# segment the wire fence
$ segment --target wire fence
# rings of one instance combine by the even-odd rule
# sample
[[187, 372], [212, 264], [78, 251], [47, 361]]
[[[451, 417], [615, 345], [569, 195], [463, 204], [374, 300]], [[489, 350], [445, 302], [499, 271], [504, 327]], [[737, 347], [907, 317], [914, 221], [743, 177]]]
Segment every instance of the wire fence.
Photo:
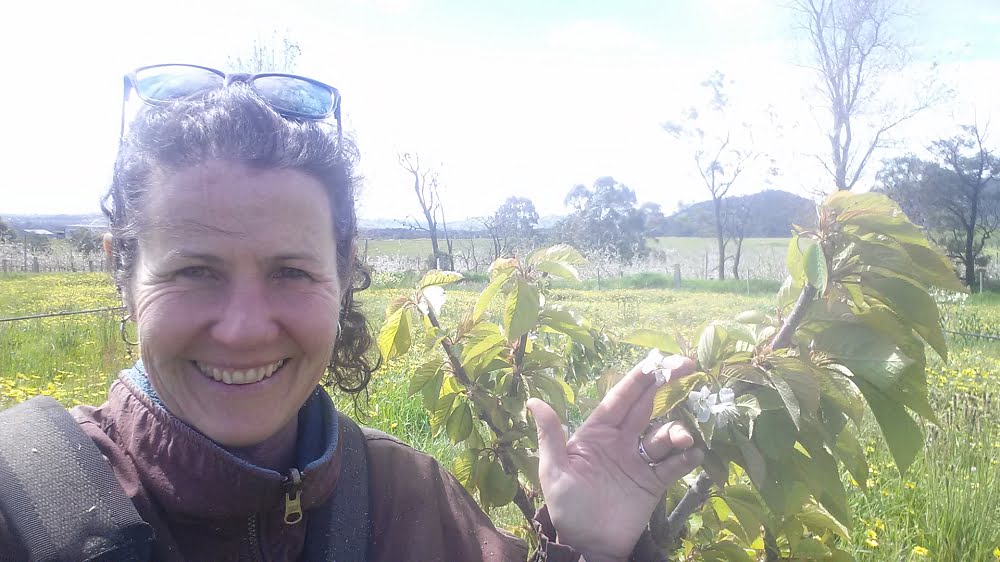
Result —
[[117, 307], [110, 307], [73, 311], [62, 311], [58, 312], [34, 314], [14, 317], [0, 318], [0, 323], [24, 320], [44, 318], [65, 316], [85, 314], [102, 312], [119, 311], [124, 310], [124, 306], [119, 306]]

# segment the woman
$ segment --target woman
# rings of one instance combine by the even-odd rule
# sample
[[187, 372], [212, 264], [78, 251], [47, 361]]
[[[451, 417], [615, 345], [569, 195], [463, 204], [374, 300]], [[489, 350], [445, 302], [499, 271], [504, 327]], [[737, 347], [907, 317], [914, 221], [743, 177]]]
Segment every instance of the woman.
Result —
[[[299, 76], [235, 75], [184, 64], [142, 68], [128, 76], [125, 86], [146, 103], [123, 137], [105, 210], [111, 224], [116, 281], [130, 318], [137, 324], [141, 361], [118, 377], [102, 407], [77, 407], [74, 416], [110, 462], [123, 489], [155, 533], [155, 560], [298, 560], [308, 555], [310, 515], [333, 498], [338, 487], [349, 485], [339, 469], [346, 421], [340, 421], [321, 381], [355, 393], [367, 385], [373, 365], [366, 357], [372, 340], [354, 295], [370, 282], [356, 255], [354, 146], [340, 136], [339, 95], [335, 89]], [[670, 455], [693, 444], [691, 436], [678, 424], [645, 433], [658, 377], [637, 367], [618, 384], [568, 442], [555, 412], [540, 400], [528, 402], [539, 431], [540, 478], [548, 509], [539, 512], [540, 559], [596, 562], [629, 559], [662, 492], [701, 461], [698, 449]], [[456, 480], [431, 458], [382, 433], [366, 433], [370, 516], [369, 560], [525, 560], [525, 544], [498, 531]], [[674, 357], [666, 366], [666, 376], [680, 377], [693, 370], [689, 360]], [[0, 547], [16, 542], [0, 523]], [[323, 119], [335, 116], [337, 132]]]

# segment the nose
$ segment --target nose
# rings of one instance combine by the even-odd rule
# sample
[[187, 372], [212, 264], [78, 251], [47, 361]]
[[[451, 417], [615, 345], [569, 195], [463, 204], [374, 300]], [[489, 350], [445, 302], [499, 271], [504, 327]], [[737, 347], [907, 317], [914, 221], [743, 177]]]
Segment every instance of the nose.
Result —
[[231, 283], [218, 319], [213, 325], [210, 331], [211, 336], [216, 342], [235, 349], [255, 349], [275, 341], [281, 332], [267, 293], [267, 288], [263, 283], [252, 281], [243, 281]]

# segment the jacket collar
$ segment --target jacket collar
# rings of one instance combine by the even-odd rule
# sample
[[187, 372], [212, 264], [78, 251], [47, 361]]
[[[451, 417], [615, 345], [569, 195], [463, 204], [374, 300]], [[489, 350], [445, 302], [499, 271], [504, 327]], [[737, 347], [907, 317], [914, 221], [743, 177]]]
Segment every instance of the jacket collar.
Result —
[[[122, 372], [110, 389], [107, 407], [118, 445], [124, 449], [136, 465], [143, 485], [167, 513], [187, 519], [232, 520], [244, 521], [250, 515], [283, 509], [285, 493], [282, 481], [286, 475], [255, 465], [232, 454], [171, 414], [156, 394], [140, 362], [134, 368]], [[328, 394], [319, 385], [299, 411], [296, 457], [298, 468], [302, 475], [302, 508], [307, 511], [324, 503], [335, 488], [340, 466], [337, 413]]]

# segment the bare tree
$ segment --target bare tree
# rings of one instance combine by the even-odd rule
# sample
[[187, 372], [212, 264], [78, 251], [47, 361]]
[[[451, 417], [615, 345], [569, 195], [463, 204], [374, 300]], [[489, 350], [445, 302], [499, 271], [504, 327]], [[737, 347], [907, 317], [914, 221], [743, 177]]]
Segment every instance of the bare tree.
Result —
[[819, 78], [818, 88], [830, 113], [830, 124], [826, 134], [830, 144], [829, 159], [816, 155], [818, 160], [832, 177], [838, 190], [850, 190], [857, 184], [876, 150], [887, 145], [890, 131], [942, 97], [943, 93], [935, 87], [927, 88], [912, 105], [902, 107], [882, 93], [886, 78], [900, 72], [908, 62], [908, 45], [893, 34], [892, 26], [906, 15], [896, 8], [896, 0], [793, 0], [790, 5], [797, 15], [799, 29], [805, 33], [810, 46], [811, 66]]
[[[413, 176], [413, 189], [423, 214], [423, 221], [410, 217], [402, 223], [410, 228], [426, 231], [431, 240], [434, 265], [440, 267], [441, 258], [448, 260], [444, 267], [451, 269], [452, 259], [452, 241], [448, 232], [439, 190], [438, 174], [433, 168], [423, 167], [418, 154], [404, 153], [397, 154], [399, 165]], [[444, 235], [448, 251], [447, 253], [441, 251], [439, 241], [439, 221], [441, 226], [440, 233]]]
[[739, 271], [742, 255], [742, 246], [745, 239], [747, 228], [751, 221], [753, 214], [751, 200], [746, 197], [735, 198], [731, 197], [725, 200], [723, 212], [723, 229], [728, 242], [732, 242], [735, 247], [733, 253], [728, 258], [732, 263], [732, 275], [734, 279], [740, 279]]
[[301, 49], [298, 43], [291, 39], [286, 32], [279, 35], [277, 31], [273, 31], [271, 37], [267, 39], [260, 38], [255, 39], [249, 51], [240, 55], [227, 57], [227, 66], [234, 72], [252, 73], [263, 72], [293, 72], [298, 58], [301, 54]]
[[[664, 123], [663, 128], [676, 139], [694, 146], [694, 159], [699, 173], [712, 198], [715, 221], [718, 255], [718, 279], [725, 279], [726, 246], [728, 242], [725, 232], [723, 202], [735, 183], [751, 162], [762, 154], [753, 149], [753, 137], [748, 123], [732, 124], [728, 114], [729, 100], [725, 90], [726, 80], [723, 73], [716, 71], [701, 85], [710, 90], [708, 115], [704, 115], [695, 108], [688, 109], [682, 121]], [[709, 124], [704, 123], [709, 117], [713, 118]]]

